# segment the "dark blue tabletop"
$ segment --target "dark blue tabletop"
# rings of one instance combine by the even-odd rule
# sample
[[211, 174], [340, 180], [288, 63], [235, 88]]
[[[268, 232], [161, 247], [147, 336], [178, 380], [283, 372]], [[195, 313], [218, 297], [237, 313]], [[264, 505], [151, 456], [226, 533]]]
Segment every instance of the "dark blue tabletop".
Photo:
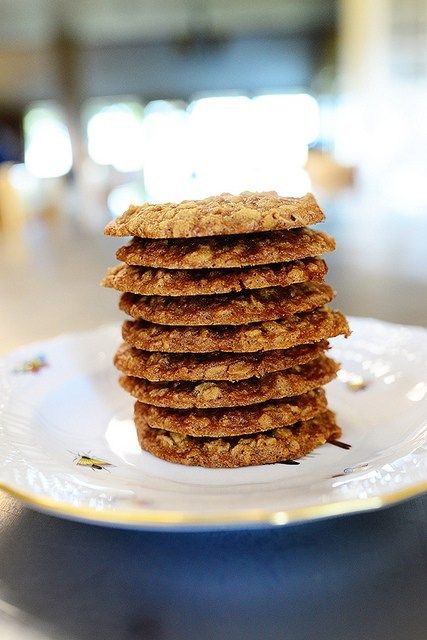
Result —
[[169, 533], [124, 531], [65, 521], [29, 510], [1, 493], [0, 502], [0, 584], [2, 601], [15, 606], [48, 638], [120, 640], [261, 640], [278, 639], [303, 640], [424, 640], [427, 636], [427, 495], [384, 510], [276, 528], [241, 531], [194, 533]]

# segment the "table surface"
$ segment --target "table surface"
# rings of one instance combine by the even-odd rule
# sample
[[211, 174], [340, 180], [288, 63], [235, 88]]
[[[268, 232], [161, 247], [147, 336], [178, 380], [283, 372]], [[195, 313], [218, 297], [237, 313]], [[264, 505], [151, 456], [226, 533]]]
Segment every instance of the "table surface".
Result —
[[361, 640], [424, 640], [427, 626], [427, 579], [427, 495], [382, 510], [269, 529], [193, 533], [141, 532], [85, 525], [31, 511], [0, 492], [0, 620], [3, 611], [6, 629], [12, 619], [21, 623], [15, 634], [1, 635], [2, 640], [26, 640], [30, 638], [46, 638], [122, 640], [190, 640], [194, 638], [244, 640], [287, 638], [294, 640]]

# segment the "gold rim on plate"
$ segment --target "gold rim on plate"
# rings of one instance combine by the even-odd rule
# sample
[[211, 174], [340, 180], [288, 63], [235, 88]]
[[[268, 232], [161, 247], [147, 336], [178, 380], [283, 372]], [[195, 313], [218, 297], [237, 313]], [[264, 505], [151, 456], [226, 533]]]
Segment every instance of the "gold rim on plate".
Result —
[[73, 518], [99, 524], [134, 525], [145, 525], [152, 528], [162, 525], [195, 527], [222, 526], [227, 525], [237, 527], [241, 525], [266, 525], [275, 526], [377, 509], [395, 504], [422, 494], [427, 491], [427, 481], [420, 482], [412, 486], [379, 496], [347, 500], [286, 510], [250, 509], [230, 513], [220, 512], [209, 514], [193, 514], [189, 512], [167, 510], [123, 511], [102, 511], [85, 507], [79, 507], [15, 489], [0, 481], [0, 489], [22, 502], [39, 510], [60, 516]]

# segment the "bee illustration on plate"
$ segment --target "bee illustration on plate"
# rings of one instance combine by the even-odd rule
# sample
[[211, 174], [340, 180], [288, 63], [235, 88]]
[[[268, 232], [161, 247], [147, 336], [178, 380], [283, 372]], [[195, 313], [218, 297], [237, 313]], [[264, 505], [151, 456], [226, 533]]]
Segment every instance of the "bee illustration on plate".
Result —
[[75, 456], [73, 461], [75, 462], [77, 466], [85, 466], [89, 467], [93, 470], [104, 470], [109, 471], [108, 467], [114, 467], [113, 464], [105, 460], [97, 458], [91, 455], [91, 452], [83, 453], [76, 453], [69, 451], [71, 454]]
[[48, 367], [48, 363], [44, 355], [39, 355], [31, 359], [23, 362], [17, 367], [12, 371], [15, 373], [38, 373], [42, 368]]

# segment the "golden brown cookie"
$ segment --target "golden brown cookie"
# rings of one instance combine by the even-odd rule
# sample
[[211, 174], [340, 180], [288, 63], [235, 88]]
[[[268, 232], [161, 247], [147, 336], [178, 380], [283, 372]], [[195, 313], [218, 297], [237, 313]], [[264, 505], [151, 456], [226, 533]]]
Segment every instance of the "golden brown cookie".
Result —
[[180, 409], [195, 408], [210, 408], [229, 407], [249, 405], [303, 394], [311, 390], [326, 384], [336, 377], [339, 365], [325, 356], [320, 356], [317, 360], [282, 371], [269, 374], [261, 378], [254, 378], [237, 382], [222, 381], [180, 382], [154, 383], [141, 378], [129, 376], [121, 376], [119, 382], [123, 388], [141, 402], [155, 406]]
[[195, 437], [151, 428], [142, 417], [138, 420], [137, 433], [141, 448], [167, 461], [180, 464], [213, 468], [232, 468], [253, 465], [270, 464], [300, 458], [317, 447], [341, 436], [341, 430], [336, 423], [334, 414], [329, 410], [310, 420], [252, 435], [216, 438]]
[[153, 382], [172, 381], [223, 380], [235, 381], [255, 377], [260, 377], [272, 372], [279, 371], [314, 360], [330, 347], [328, 342], [324, 340], [317, 343], [297, 346], [286, 350], [278, 350], [250, 353], [222, 353], [190, 354], [151, 352], [137, 349], [125, 343], [121, 344], [114, 358], [114, 364], [122, 372], [128, 375], [147, 379]]
[[238, 195], [226, 193], [199, 200], [188, 200], [178, 203], [153, 204], [145, 203], [139, 206], [131, 205], [120, 217], [106, 225], [105, 234], [115, 236], [136, 236], [146, 238], [178, 238], [199, 237], [247, 233], [297, 228], [323, 221], [325, 216], [311, 192], [299, 198], [293, 197], [282, 197], [273, 191], [260, 193], [244, 192]]
[[155, 269], [122, 264], [110, 268], [100, 285], [121, 291], [147, 295], [185, 296], [219, 294], [277, 286], [288, 286], [292, 284], [310, 281], [322, 281], [327, 273], [327, 267], [323, 260], [316, 258], [308, 258], [304, 260], [238, 269], [186, 270]]
[[216, 236], [204, 238], [154, 240], [150, 239], [134, 238], [126, 245], [117, 250], [116, 257], [127, 264], [158, 268], [175, 269], [235, 268], [292, 261], [323, 254], [335, 250], [335, 240], [326, 233], [303, 228], [293, 230], [230, 236]]
[[171, 327], [149, 323], [144, 321], [124, 321], [122, 329], [122, 335], [125, 342], [139, 349], [154, 351], [181, 353], [205, 353], [217, 351], [234, 352], [249, 352], [285, 349], [307, 343], [315, 342], [340, 335], [350, 336], [348, 324], [343, 314], [325, 307], [303, 314], [298, 314], [282, 320], [245, 325], [208, 327]]
[[159, 324], [178, 326], [237, 325], [274, 320], [317, 308], [331, 301], [335, 294], [332, 288], [324, 283], [309, 282], [282, 287], [275, 287], [234, 293], [205, 296], [185, 296], [179, 297], [145, 296], [129, 293], [122, 294], [119, 304], [121, 310], [136, 319], [140, 319]]
[[307, 420], [326, 410], [327, 404], [325, 393], [323, 389], [316, 389], [303, 395], [252, 405], [234, 408], [196, 409], [172, 409], [154, 406], [137, 401], [135, 405], [135, 421], [138, 426], [142, 419], [151, 427], [194, 436], [201, 436], [218, 437], [259, 432], [291, 424], [299, 420]]

